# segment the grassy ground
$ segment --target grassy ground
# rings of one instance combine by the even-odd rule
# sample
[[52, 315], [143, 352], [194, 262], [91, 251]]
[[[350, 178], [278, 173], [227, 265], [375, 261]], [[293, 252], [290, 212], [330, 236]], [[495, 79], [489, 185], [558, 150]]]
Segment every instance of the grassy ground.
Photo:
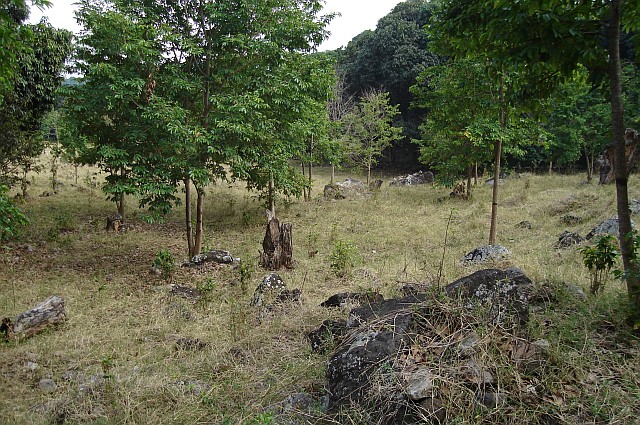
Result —
[[[89, 170], [80, 170], [81, 182], [75, 186], [66, 170], [64, 186], [55, 197], [37, 197], [47, 189], [47, 175], [34, 176], [30, 199], [21, 206], [32, 220], [19, 240], [0, 248], [0, 317], [13, 317], [54, 293], [65, 298], [69, 320], [62, 326], [17, 343], [5, 343], [0, 349], [0, 422], [10, 424], [87, 423], [116, 424], [249, 424], [272, 423], [264, 408], [297, 391], [323, 395], [327, 356], [312, 353], [304, 335], [325, 319], [339, 314], [317, 306], [327, 297], [341, 291], [373, 291], [395, 296], [405, 282], [445, 284], [476, 269], [461, 266], [459, 258], [488, 239], [491, 187], [482, 184], [474, 188], [471, 201], [448, 200], [446, 187], [384, 187], [374, 195], [339, 201], [323, 200], [321, 191], [329, 176], [320, 168], [312, 201], [280, 202], [279, 219], [293, 224], [295, 269], [280, 273], [290, 288], [302, 287], [303, 303], [261, 320], [249, 304], [254, 288], [267, 273], [256, 265], [266, 223], [260, 203], [238, 183], [213, 185], [206, 194], [205, 247], [226, 249], [252, 267], [248, 290], [242, 288], [239, 269], [228, 266], [176, 270], [171, 282], [201, 289], [205, 297], [194, 303], [169, 294], [166, 280], [149, 272], [157, 252], [167, 248], [178, 261], [186, 260], [186, 239], [180, 208], [162, 224], [150, 225], [139, 221], [134, 199], [129, 199], [129, 230], [119, 234], [105, 231], [106, 217], [115, 211], [98, 190], [91, 188]], [[589, 278], [577, 249], [558, 250], [553, 247], [564, 229], [586, 234], [598, 221], [615, 215], [615, 188], [582, 184], [583, 176], [523, 176], [506, 180], [501, 187], [498, 238], [513, 254], [498, 267], [519, 266], [532, 280], [555, 290], [552, 307], [533, 315], [530, 333], [550, 341], [555, 358], [553, 374], [540, 377], [548, 391], [525, 419], [499, 410], [455, 420], [479, 423], [637, 423], [640, 412], [640, 358], [638, 341], [623, 330], [625, 290], [619, 281], [610, 280], [603, 296], [580, 301], [563, 290], [567, 284], [588, 288]], [[331, 254], [339, 243], [356, 246], [347, 257], [356, 263], [342, 279], [331, 269]], [[196, 338], [208, 344], [201, 350], [175, 350], [180, 337]], [[568, 227], [560, 220], [564, 214], [580, 215], [585, 222]], [[38, 387], [42, 378], [53, 378], [58, 388], [47, 393]], [[640, 188], [633, 177], [630, 197], [640, 197]], [[523, 220], [531, 222], [531, 229], [516, 227]], [[547, 414], [557, 422], [543, 422]]]

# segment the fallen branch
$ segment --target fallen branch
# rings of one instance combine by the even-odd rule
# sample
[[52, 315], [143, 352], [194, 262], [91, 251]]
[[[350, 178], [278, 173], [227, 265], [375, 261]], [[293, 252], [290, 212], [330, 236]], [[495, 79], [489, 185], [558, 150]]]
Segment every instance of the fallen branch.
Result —
[[51, 296], [32, 309], [19, 314], [15, 319], [3, 318], [0, 328], [0, 333], [5, 339], [14, 338], [20, 339], [30, 337], [40, 332], [50, 326], [56, 325], [66, 320], [67, 316], [63, 298], [58, 296]]

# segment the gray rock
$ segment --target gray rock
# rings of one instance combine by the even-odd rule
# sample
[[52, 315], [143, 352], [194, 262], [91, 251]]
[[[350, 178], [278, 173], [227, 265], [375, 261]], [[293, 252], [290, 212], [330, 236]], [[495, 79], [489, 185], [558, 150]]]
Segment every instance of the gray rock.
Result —
[[37, 369], [38, 369], [39, 365], [35, 362], [29, 361], [27, 361], [25, 365], [25, 369], [28, 371], [33, 372]]
[[508, 249], [501, 245], [485, 245], [477, 248], [466, 254], [461, 260], [464, 265], [466, 265], [490, 261], [498, 261], [502, 260], [507, 257], [510, 253]]
[[384, 297], [380, 294], [376, 293], [364, 293], [344, 292], [333, 295], [319, 305], [326, 308], [337, 307], [343, 308], [348, 307], [354, 307], [358, 305], [367, 303], [368, 304], [383, 301]]
[[174, 284], [169, 285], [171, 295], [175, 295], [188, 300], [195, 301], [199, 300], [201, 297], [201, 293], [198, 289]]
[[366, 185], [357, 179], [346, 178], [343, 182], [338, 182], [324, 186], [324, 197], [330, 199], [344, 199], [355, 196], [366, 194], [370, 192]]
[[403, 371], [403, 377], [406, 384], [405, 392], [409, 399], [415, 401], [419, 401], [431, 396], [434, 388], [434, 377], [429, 368], [423, 365], [420, 365], [415, 368]]
[[390, 182], [389, 186], [413, 186], [417, 185], [430, 184], [434, 182], [434, 177], [433, 173], [429, 171], [425, 172], [419, 171], [419, 172], [402, 176], [396, 177]]
[[316, 329], [308, 333], [307, 336], [310, 342], [312, 351], [320, 353], [324, 352], [335, 343], [337, 343], [346, 331], [346, 321], [342, 320], [325, 320], [318, 329]]
[[510, 321], [523, 325], [528, 321], [528, 295], [533, 287], [531, 280], [518, 269], [508, 269], [504, 271], [496, 269], [484, 269], [476, 272], [468, 276], [461, 278], [445, 287], [444, 290], [448, 295], [460, 297], [471, 302], [467, 306], [471, 308], [477, 303], [489, 306], [489, 317], [491, 322], [497, 324], [505, 324]]
[[[617, 217], [612, 217], [601, 222], [597, 225], [587, 234], [586, 239], [591, 240], [594, 236], [599, 235], [612, 235], [618, 238], [619, 234], [619, 226]], [[632, 228], [635, 228], [635, 223], [631, 222]]]
[[228, 251], [224, 250], [210, 250], [210, 251], [196, 255], [190, 261], [182, 265], [192, 267], [199, 266], [207, 262], [214, 262], [220, 264], [230, 264], [239, 262], [241, 260], [238, 258], [234, 258]]
[[270, 273], [269, 275], [265, 276], [261, 282], [256, 288], [254, 292], [254, 295], [250, 304], [251, 306], [260, 307], [269, 305], [273, 303], [281, 293], [287, 289], [284, 280], [276, 273]]
[[44, 378], [39, 381], [38, 386], [39, 389], [44, 392], [52, 392], [56, 390], [57, 389], [57, 385], [53, 379]]
[[532, 225], [531, 222], [524, 220], [526, 221], [522, 221], [516, 225], [516, 228], [525, 229], [529, 230], [532, 229]]
[[560, 220], [563, 223], [570, 226], [581, 224], [584, 220], [582, 217], [570, 214], [566, 214], [566, 215], [561, 216]]
[[565, 230], [560, 236], [556, 245], [557, 248], [568, 248], [577, 245], [581, 244], [585, 240], [578, 233], [572, 232]]
[[636, 199], [633, 199], [629, 201], [629, 208], [632, 215], [637, 215], [639, 212], [640, 214], [640, 200]]

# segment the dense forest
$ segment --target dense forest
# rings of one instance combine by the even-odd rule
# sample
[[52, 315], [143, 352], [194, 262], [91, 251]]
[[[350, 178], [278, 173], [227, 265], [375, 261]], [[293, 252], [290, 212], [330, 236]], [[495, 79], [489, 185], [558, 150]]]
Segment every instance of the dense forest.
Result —
[[[44, 411], [41, 423], [182, 423], [236, 423], [244, 425], [278, 423], [264, 405], [284, 398], [298, 383], [315, 396], [325, 391], [328, 408], [310, 407], [315, 413], [299, 423], [444, 423], [446, 418], [477, 422], [515, 423], [532, 403], [544, 414], [527, 416], [525, 423], [624, 423], [637, 414], [637, 333], [640, 328], [640, 240], [630, 216], [638, 213], [636, 176], [640, 123], [640, 3], [628, 0], [568, 1], [406, 0], [339, 50], [318, 52], [334, 14], [323, 14], [323, 0], [79, 0], [76, 18], [82, 29], [77, 35], [42, 22], [27, 24], [31, 7], [48, 8], [49, 0], [5, 0], [0, 11], [0, 306], [13, 314], [46, 293], [63, 293], [71, 302], [70, 324], [38, 340], [4, 317], [0, 331], [3, 396], [17, 381], [21, 399], [10, 416], [14, 424]], [[349, 379], [350, 365], [325, 365], [326, 355], [306, 346], [316, 322], [330, 335], [335, 353], [357, 351], [388, 331], [391, 322], [370, 322], [383, 295], [402, 305], [409, 296], [418, 307], [392, 312], [407, 319], [401, 348], [374, 362], [380, 376], [347, 394], [332, 387], [331, 379]], [[495, 283], [534, 288], [529, 305], [514, 318], [489, 308], [470, 313], [461, 298], [460, 284], [478, 272]], [[479, 241], [508, 252], [500, 243], [509, 242], [515, 253], [491, 261], [492, 270], [472, 268], [458, 257]], [[341, 315], [354, 299], [364, 308], [364, 335], [340, 328]], [[384, 186], [380, 178], [422, 171], [435, 178], [425, 187]], [[610, 236], [592, 238], [598, 226], [583, 239], [578, 227], [616, 215]], [[34, 391], [64, 395], [62, 402], [33, 407], [27, 401]], [[252, 297], [247, 289], [259, 270], [285, 270], [261, 282]], [[326, 314], [327, 296], [339, 290], [350, 300]], [[262, 290], [282, 289], [272, 305], [263, 304]], [[43, 357], [49, 336], [57, 350], [46, 364]], [[461, 346], [474, 337], [475, 352], [469, 359]], [[40, 314], [37, 307], [13, 318], [13, 322]], [[422, 386], [417, 394], [406, 389], [417, 375]], [[401, 386], [402, 407], [387, 396]], [[49, 311], [65, 308], [61, 298], [53, 298]], [[224, 244], [241, 251], [241, 259], [220, 248]], [[610, 274], [623, 282], [623, 289], [607, 283]], [[438, 377], [424, 368], [441, 361]], [[341, 192], [357, 184], [355, 199]], [[300, 288], [285, 290], [284, 280], [295, 282]], [[279, 317], [281, 305], [298, 306]], [[62, 388], [42, 389], [56, 379]], [[595, 357], [596, 372], [585, 356]], [[178, 357], [188, 366], [171, 364]]]

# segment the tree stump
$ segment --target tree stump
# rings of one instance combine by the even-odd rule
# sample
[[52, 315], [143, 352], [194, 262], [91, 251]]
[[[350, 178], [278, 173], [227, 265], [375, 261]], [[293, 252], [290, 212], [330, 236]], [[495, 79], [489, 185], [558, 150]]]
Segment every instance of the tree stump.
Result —
[[3, 318], [0, 328], [0, 334], [3, 334], [5, 339], [14, 338], [27, 338], [40, 332], [49, 326], [56, 325], [66, 320], [67, 316], [63, 298], [56, 296], [51, 296], [32, 309], [24, 312], [17, 316], [13, 321], [9, 318]]
[[[616, 167], [614, 159], [615, 151], [613, 144], [606, 149], [598, 160], [600, 168], [600, 184], [609, 184], [615, 182], [616, 177]], [[632, 129], [626, 129], [625, 134], [625, 154], [627, 161], [627, 176], [632, 172], [637, 164], [637, 158], [636, 147], [640, 139], [640, 133]]]
[[107, 216], [107, 221], [106, 230], [112, 230], [116, 232], [119, 232], [123, 227], [124, 223], [124, 219], [122, 215], [120, 214], [115, 214], [115, 215], [108, 217]]
[[292, 225], [285, 223], [281, 224], [277, 218], [273, 218], [268, 222], [266, 233], [263, 242], [263, 251], [260, 256], [260, 263], [263, 268], [270, 270], [279, 270], [283, 267], [289, 268], [293, 268], [293, 260]]

